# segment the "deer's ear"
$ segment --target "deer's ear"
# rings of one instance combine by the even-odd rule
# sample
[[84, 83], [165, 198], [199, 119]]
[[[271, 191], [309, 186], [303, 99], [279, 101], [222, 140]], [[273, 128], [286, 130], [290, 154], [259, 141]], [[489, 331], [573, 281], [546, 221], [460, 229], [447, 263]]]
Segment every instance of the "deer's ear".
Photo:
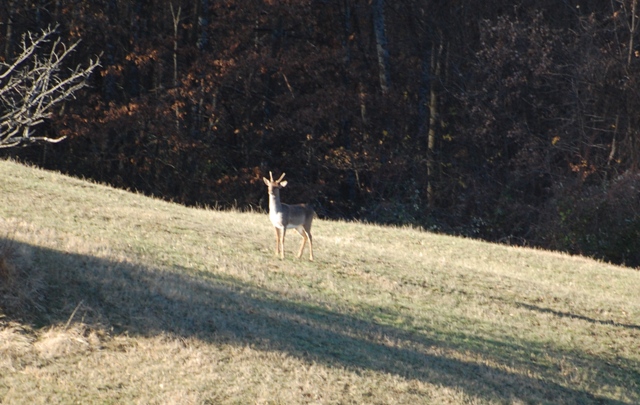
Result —
[[285, 187], [287, 185], [287, 181], [286, 180], [279, 183], [280, 185], [280, 187]]
[[270, 184], [270, 182], [267, 178], [263, 177], [264, 184], [265, 183], [268, 187]]

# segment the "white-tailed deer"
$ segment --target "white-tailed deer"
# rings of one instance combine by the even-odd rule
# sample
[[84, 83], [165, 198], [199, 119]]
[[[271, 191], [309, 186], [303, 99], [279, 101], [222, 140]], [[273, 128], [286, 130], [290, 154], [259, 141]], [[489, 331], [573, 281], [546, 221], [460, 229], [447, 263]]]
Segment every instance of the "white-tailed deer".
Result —
[[315, 213], [312, 207], [307, 204], [289, 205], [281, 203], [279, 194], [280, 188], [287, 186], [287, 181], [283, 181], [285, 173], [282, 174], [279, 179], [274, 181], [270, 171], [270, 180], [263, 177], [263, 179], [268, 188], [269, 198], [269, 217], [275, 229], [276, 239], [276, 256], [279, 254], [282, 259], [284, 258], [284, 244], [285, 234], [287, 229], [296, 229], [303, 239], [298, 255], [298, 259], [302, 255], [307, 239], [309, 243], [310, 260], [313, 261], [313, 250], [312, 243], [311, 226]]

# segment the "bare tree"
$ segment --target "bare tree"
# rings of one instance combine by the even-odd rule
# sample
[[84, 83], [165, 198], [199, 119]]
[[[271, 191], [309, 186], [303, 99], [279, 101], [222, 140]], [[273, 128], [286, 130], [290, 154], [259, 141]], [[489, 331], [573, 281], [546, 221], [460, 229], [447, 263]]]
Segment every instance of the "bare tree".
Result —
[[40, 35], [29, 33], [22, 37], [20, 52], [11, 63], [0, 61], [0, 149], [38, 142], [59, 142], [66, 137], [50, 138], [43, 136], [32, 136], [33, 128], [49, 117], [54, 107], [61, 102], [74, 96], [75, 92], [86, 86], [88, 77], [99, 64], [99, 59], [90, 60], [87, 67], [78, 66], [67, 70], [63, 69], [63, 62], [74, 50], [80, 41], [69, 46], [65, 45], [60, 38], [56, 38], [56, 27], [44, 29]]

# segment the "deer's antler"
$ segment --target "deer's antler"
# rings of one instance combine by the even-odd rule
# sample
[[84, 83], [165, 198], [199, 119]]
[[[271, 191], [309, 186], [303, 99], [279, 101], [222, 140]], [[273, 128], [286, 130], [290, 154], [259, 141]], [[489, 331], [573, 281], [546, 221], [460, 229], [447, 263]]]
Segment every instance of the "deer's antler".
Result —
[[277, 183], [281, 182], [285, 175], [283, 172], [279, 179], [274, 181], [273, 176], [271, 171], [269, 171], [270, 177], [270, 181], [273, 183]]

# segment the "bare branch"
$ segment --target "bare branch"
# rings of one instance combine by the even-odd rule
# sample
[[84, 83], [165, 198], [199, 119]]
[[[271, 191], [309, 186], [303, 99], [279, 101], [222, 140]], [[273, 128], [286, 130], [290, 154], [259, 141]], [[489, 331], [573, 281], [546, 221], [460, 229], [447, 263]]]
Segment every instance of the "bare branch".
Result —
[[54, 138], [43, 136], [31, 136], [32, 129], [49, 117], [54, 107], [65, 100], [74, 97], [76, 92], [86, 86], [88, 77], [99, 64], [99, 59], [90, 60], [87, 67], [78, 66], [65, 72], [63, 68], [64, 61], [76, 48], [80, 41], [67, 45], [62, 42], [60, 38], [54, 38], [57, 27], [44, 29], [38, 37], [30, 33], [23, 36], [21, 47], [22, 51], [12, 63], [0, 62], [0, 149], [39, 142], [57, 143], [66, 137]]

